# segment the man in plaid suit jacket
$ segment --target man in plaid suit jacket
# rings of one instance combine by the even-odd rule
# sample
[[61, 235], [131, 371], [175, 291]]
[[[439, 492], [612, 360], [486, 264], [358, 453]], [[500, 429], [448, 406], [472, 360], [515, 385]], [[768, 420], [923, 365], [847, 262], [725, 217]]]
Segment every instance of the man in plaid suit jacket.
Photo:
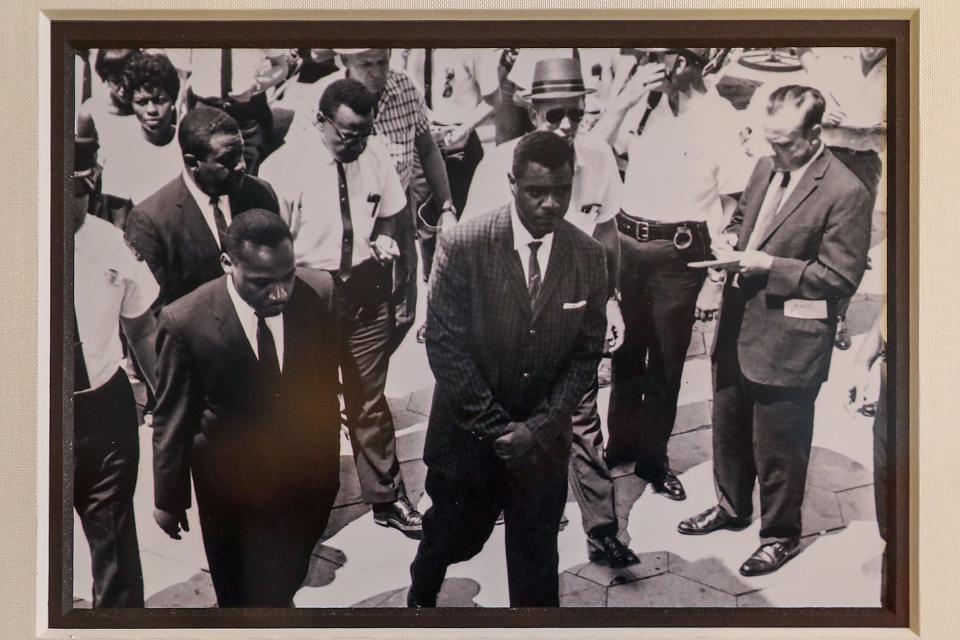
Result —
[[448, 566], [476, 556], [489, 536], [502, 509], [505, 519], [506, 551], [511, 606], [557, 606], [559, 602], [557, 534], [567, 492], [567, 470], [572, 438], [571, 416], [595, 374], [602, 353], [606, 327], [607, 279], [603, 246], [563, 219], [569, 203], [573, 174], [573, 149], [552, 132], [533, 132], [517, 145], [510, 180], [515, 202], [453, 228], [442, 236], [434, 267], [428, 301], [426, 344], [430, 365], [437, 381], [423, 456], [428, 468], [426, 488], [434, 504], [424, 516], [424, 537], [411, 568], [413, 582], [408, 599], [409, 606], [434, 606]]

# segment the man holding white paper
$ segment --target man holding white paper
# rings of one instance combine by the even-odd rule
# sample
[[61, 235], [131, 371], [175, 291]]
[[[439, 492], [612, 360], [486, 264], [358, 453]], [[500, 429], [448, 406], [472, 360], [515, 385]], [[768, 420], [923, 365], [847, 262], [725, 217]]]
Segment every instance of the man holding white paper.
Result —
[[741, 530], [751, 523], [753, 482], [760, 482], [761, 546], [740, 566], [741, 575], [754, 576], [774, 572], [800, 551], [802, 503], [812, 440], [815, 399], [828, 374], [836, 325], [836, 305], [855, 292], [865, 269], [871, 229], [871, 200], [864, 185], [825, 147], [820, 138], [825, 102], [819, 90], [790, 84], [771, 93], [764, 132], [774, 154], [758, 161], [720, 245], [714, 244], [714, 253], [727, 271], [713, 353], [714, 375], [713, 440], [717, 505], [678, 524], [680, 534], [699, 535], [722, 529]]

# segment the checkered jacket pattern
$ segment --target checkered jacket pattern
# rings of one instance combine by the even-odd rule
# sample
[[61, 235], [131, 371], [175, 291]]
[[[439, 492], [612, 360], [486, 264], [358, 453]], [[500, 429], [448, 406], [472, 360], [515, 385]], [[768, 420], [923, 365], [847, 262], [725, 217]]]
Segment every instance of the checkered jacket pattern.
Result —
[[398, 174], [405, 189], [409, 186], [413, 173], [416, 136], [429, 131], [429, 121], [427, 115], [427, 108], [422, 95], [407, 75], [401, 72], [391, 69], [388, 74], [386, 83], [380, 95], [375, 122], [376, 134], [386, 137], [391, 155], [397, 167]]
[[423, 459], [430, 468], [448, 477], [482, 482], [492, 477], [501, 463], [493, 453], [492, 442], [510, 421], [523, 421], [537, 442], [532, 455], [565, 461], [570, 453], [572, 413], [592, 380], [602, 355], [606, 324], [607, 281], [604, 252], [600, 244], [564, 220], [557, 229], [542, 288], [535, 305], [531, 306], [519, 254], [515, 252], [508, 205], [462, 224], [442, 236], [435, 259], [428, 296], [426, 350], [436, 382]]

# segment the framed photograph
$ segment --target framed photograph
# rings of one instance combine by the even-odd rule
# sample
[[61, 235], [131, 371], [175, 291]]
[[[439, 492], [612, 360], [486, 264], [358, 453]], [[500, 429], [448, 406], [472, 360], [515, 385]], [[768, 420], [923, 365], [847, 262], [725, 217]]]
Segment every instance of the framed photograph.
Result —
[[41, 228], [50, 320], [38, 337], [48, 348], [49, 414], [40, 438], [38, 625], [51, 638], [89, 630], [267, 629], [295, 635], [305, 629], [403, 629], [405, 636], [434, 628], [881, 628], [905, 632], [912, 618], [910, 548], [916, 543], [910, 321], [914, 261], [911, 104], [917, 45], [910, 18], [876, 18], [868, 11], [839, 19], [690, 19], [431, 16], [213, 20], [50, 20], [48, 43], [49, 208]]

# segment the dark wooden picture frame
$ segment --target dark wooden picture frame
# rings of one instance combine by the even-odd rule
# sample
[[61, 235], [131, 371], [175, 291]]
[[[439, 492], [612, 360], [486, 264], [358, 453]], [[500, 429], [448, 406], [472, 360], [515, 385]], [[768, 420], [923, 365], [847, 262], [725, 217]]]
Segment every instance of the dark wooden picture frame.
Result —
[[[417, 20], [410, 14], [402, 20], [256, 21], [51, 21], [51, 144], [50, 189], [51, 197], [50, 368], [49, 547], [48, 625], [53, 629], [140, 628], [582, 627], [900, 627], [909, 625], [910, 471], [910, 387], [916, 384], [909, 369], [911, 204], [911, 27], [909, 21], [866, 19], [861, 20], [579, 20], [575, 19], [470, 21], [462, 20]], [[890, 410], [888, 465], [892, 475], [886, 501], [895, 526], [891, 534], [895, 562], [890, 568], [889, 609], [820, 608], [727, 610], [716, 608], [643, 609], [635, 608], [532, 610], [496, 609], [440, 609], [432, 610], [374, 609], [211, 610], [192, 609], [88, 610], [72, 608], [72, 517], [71, 449], [72, 395], [69, 391], [73, 338], [69, 314], [73, 292], [73, 235], [64, 213], [72, 166], [74, 49], [103, 46], [277, 46], [307, 46], [320, 41], [328, 45], [389, 47], [399, 45], [422, 47], [513, 46], [637, 46], [699, 45], [710, 46], [885, 46], [888, 51], [887, 301], [889, 320], [889, 403]]]

